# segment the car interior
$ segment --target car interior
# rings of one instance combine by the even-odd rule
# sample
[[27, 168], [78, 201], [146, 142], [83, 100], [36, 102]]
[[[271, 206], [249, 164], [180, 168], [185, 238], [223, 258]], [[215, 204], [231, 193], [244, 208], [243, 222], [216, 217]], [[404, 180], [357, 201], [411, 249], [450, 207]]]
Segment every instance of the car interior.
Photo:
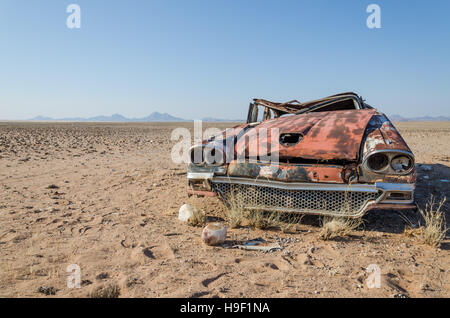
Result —
[[315, 112], [322, 112], [343, 110], [360, 109], [365, 107], [363, 105], [362, 108], [356, 98], [352, 97], [342, 97], [334, 100], [329, 100], [312, 106], [304, 109], [302, 109], [295, 113], [289, 113], [274, 109], [268, 106], [262, 105], [255, 103], [251, 103], [250, 106], [247, 123], [259, 123], [271, 119], [280, 117], [284, 117], [296, 115], [304, 113]]

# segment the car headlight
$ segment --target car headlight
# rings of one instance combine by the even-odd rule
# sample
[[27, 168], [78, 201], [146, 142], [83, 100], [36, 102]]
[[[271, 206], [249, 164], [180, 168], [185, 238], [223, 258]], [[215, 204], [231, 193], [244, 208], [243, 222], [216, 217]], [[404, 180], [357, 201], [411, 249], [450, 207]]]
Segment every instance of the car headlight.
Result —
[[389, 164], [389, 159], [387, 155], [383, 153], [377, 153], [370, 156], [367, 161], [367, 166], [372, 170], [376, 171], [380, 171], [386, 168]]
[[403, 155], [399, 155], [394, 157], [391, 161], [391, 166], [394, 171], [398, 173], [401, 173], [406, 172], [410, 170], [413, 164], [413, 161], [407, 156]]
[[407, 174], [413, 169], [414, 165], [414, 158], [412, 154], [408, 152], [397, 150], [382, 150], [368, 155], [364, 162], [364, 167], [369, 170], [373, 172], [387, 174]]

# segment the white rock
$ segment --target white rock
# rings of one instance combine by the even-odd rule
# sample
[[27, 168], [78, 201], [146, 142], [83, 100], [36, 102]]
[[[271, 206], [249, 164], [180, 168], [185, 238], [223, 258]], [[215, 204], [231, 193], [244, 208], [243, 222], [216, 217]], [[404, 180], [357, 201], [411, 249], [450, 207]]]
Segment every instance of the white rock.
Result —
[[188, 222], [188, 221], [194, 214], [194, 207], [188, 204], [184, 204], [179, 210], [179, 214], [178, 219], [183, 222]]
[[226, 226], [220, 223], [210, 223], [203, 229], [202, 236], [202, 240], [205, 244], [210, 245], [217, 245], [222, 243], [225, 241], [227, 230]]

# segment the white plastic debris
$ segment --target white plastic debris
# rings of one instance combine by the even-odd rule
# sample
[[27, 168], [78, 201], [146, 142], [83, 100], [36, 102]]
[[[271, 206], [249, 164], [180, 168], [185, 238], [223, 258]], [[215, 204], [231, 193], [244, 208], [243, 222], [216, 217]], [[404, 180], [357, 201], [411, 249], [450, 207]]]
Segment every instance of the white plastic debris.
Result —
[[232, 247], [234, 248], [238, 248], [244, 250], [257, 251], [266, 252], [272, 252], [277, 250], [281, 250], [283, 248], [277, 243], [272, 243], [274, 244], [266, 245], [236, 245]]
[[260, 251], [266, 253], [273, 252], [278, 250], [282, 250], [284, 248], [278, 243], [269, 243], [264, 240], [260, 238], [256, 238], [258, 239], [254, 239], [241, 242], [239, 244], [223, 245], [222, 246], [226, 248], [236, 248], [244, 250], [255, 251]]
[[205, 244], [210, 245], [217, 245], [222, 243], [225, 241], [227, 230], [226, 226], [220, 223], [210, 223], [203, 229], [202, 236], [202, 240]]
[[184, 204], [179, 210], [179, 214], [178, 219], [183, 222], [188, 222], [188, 221], [194, 214], [194, 207], [188, 204]]

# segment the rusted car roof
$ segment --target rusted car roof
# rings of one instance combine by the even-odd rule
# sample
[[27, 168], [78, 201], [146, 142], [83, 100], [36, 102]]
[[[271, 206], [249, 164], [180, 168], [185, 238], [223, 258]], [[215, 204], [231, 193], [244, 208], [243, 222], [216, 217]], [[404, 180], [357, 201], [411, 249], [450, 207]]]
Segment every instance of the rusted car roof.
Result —
[[283, 113], [293, 114], [299, 111], [324, 102], [338, 98], [347, 96], [359, 98], [358, 95], [352, 92], [346, 92], [342, 93], [333, 95], [323, 98], [315, 100], [304, 102], [303, 103], [297, 100], [293, 100], [286, 102], [282, 103], [269, 101], [264, 99], [253, 99], [256, 104], [268, 107], [274, 109]]

